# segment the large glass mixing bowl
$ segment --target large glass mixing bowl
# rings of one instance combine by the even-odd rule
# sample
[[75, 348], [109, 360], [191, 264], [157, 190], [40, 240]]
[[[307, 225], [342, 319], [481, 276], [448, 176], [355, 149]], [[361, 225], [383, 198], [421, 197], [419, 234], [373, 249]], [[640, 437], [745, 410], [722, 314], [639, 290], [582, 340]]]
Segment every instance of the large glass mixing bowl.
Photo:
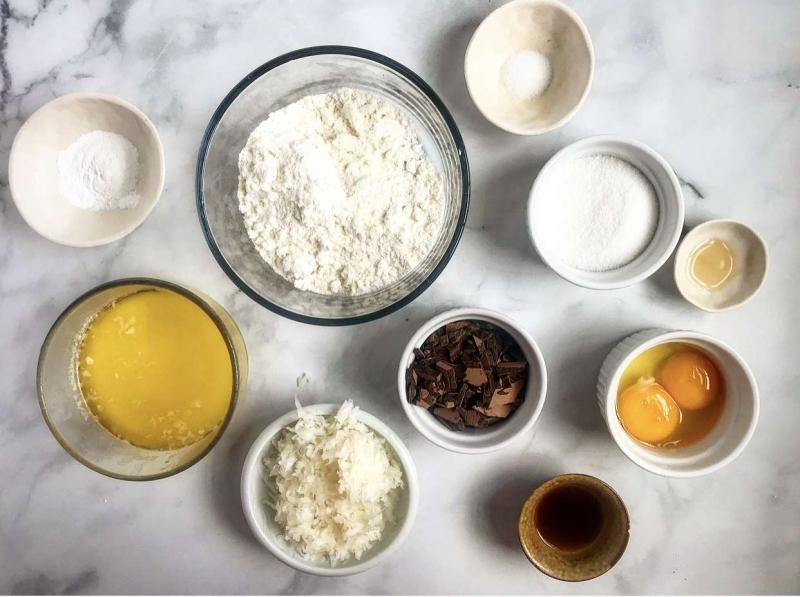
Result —
[[[422, 293], [442, 272], [455, 250], [466, 222], [469, 200], [469, 170], [465, 146], [454, 120], [440, 99], [422, 79], [401, 64], [374, 52], [343, 46], [321, 46], [291, 52], [266, 63], [249, 74], [227, 95], [213, 116], [202, 141], [197, 164], [196, 191], [199, 216], [208, 243], [219, 264], [236, 285], [253, 300], [273, 311], [294, 320], [320, 325], [349, 325], [377, 319], [406, 305]], [[362, 295], [324, 295], [298, 289], [278, 274], [262, 259], [248, 236], [238, 206], [238, 157], [253, 129], [270, 114], [308, 95], [331, 92], [344, 87], [356, 88], [383, 96], [410, 116], [417, 125], [420, 141], [441, 175], [444, 217], [442, 228], [430, 253], [414, 270], [388, 287]]]

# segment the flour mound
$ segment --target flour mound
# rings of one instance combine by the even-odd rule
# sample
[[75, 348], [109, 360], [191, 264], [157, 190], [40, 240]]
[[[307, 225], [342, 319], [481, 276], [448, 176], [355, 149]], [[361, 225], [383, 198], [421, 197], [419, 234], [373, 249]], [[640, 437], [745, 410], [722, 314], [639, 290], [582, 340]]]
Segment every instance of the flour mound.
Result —
[[437, 239], [443, 220], [440, 176], [419, 143], [414, 123], [387, 101], [375, 95], [345, 87], [333, 93], [309, 96], [273, 113], [253, 131], [239, 157], [239, 206], [249, 236], [264, 261], [297, 288], [319, 293], [357, 295], [385, 288], [415, 268], [426, 256]]

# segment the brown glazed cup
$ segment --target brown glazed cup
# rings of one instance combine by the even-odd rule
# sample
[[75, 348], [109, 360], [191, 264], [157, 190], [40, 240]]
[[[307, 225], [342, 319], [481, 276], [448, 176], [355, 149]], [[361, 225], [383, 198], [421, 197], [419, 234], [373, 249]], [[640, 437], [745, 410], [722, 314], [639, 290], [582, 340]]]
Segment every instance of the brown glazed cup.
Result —
[[[527, 499], [521, 511], [518, 527], [520, 542], [525, 554], [532, 564], [546, 575], [558, 580], [575, 582], [589, 580], [600, 576], [612, 568], [624, 554], [629, 538], [629, 517], [626, 507], [618, 494], [608, 485], [595, 477], [579, 474], [565, 474], [553, 478], [540, 485]], [[535, 515], [542, 498], [555, 488], [564, 485], [576, 485], [591, 492], [600, 502], [603, 515], [603, 525], [599, 535], [590, 545], [574, 551], [567, 551], [554, 548], [542, 539], [535, 525]]]

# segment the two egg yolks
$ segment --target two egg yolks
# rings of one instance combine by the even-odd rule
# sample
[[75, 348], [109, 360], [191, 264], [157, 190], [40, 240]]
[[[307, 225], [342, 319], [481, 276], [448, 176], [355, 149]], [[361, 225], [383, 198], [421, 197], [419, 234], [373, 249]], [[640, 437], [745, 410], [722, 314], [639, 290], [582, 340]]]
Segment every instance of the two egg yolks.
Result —
[[682, 419], [682, 410], [693, 411], [704, 409], [717, 399], [720, 388], [720, 378], [717, 368], [708, 357], [698, 352], [687, 350], [673, 354], [666, 362], [660, 372], [658, 383], [655, 378], [643, 378], [626, 388], [618, 398], [617, 405], [618, 416], [627, 432], [640, 441], [652, 444], [657, 444], [669, 438], [676, 430]]

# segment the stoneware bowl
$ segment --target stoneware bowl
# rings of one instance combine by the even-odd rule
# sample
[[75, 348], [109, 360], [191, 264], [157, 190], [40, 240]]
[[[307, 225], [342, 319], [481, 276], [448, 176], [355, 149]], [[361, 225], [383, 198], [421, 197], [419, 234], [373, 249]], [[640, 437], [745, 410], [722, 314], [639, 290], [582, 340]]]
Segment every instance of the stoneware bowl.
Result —
[[[714, 472], [734, 460], [744, 449], [754, 433], [759, 413], [759, 394], [753, 374], [742, 358], [728, 345], [708, 335], [690, 331], [669, 331], [654, 329], [636, 333], [619, 343], [606, 358], [602, 366], [597, 387], [599, 406], [613, 439], [627, 457], [645, 470], [668, 477], [694, 477]], [[619, 380], [627, 367], [635, 358], [651, 347], [668, 342], [677, 342], [697, 346], [713, 359], [725, 381], [725, 405], [721, 417], [709, 434], [699, 441], [687, 447], [671, 450], [655, 449], [637, 441], [627, 434], [617, 417], [616, 406]]]
[[[385, 532], [380, 542], [359, 559], [333, 567], [328, 564], [311, 562], [302, 558], [280, 537], [282, 530], [274, 520], [275, 511], [264, 504], [268, 477], [262, 461], [270, 448], [272, 441], [281, 430], [297, 422], [299, 418], [298, 410], [294, 410], [279, 418], [265, 429], [254, 442], [246, 458], [241, 477], [241, 498], [246, 519], [254, 535], [277, 559], [301, 572], [326, 577], [338, 577], [356, 574], [367, 570], [387, 559], [397, 550], [410, 532], [418, 509], [419, 493], [419, 484], [416, 470], [409, 451], [398, 436], [386, 425], [374, 416], [358, 409], [354, 416], [369, 427], [378, 435], [384, 438], [395, 453], [403, 471], [404, 486], [398, 508], [397, 524], [394, 529]], [[336, 404], [322, 404], [304, 407], [305, 411], [313, 414], [336, 415], [341, 405]]]
[[[476, 308], [464, 308], [449, 311], [435, 317], [423, 325], [410, 340], [401, 357], [398, 372], [398, 391], [402, 407], [411, 422], [428, 440], [450, 451], [467, 454], [479, 454], [500, 450], [526, 434], [534, 425], [542, 410], [546, 396], [547, 378], [545, 363], [540, 349], [528, 332], [512, 319], [494, 311]], [[461, 320], [478, 320], [492, 323], [509, 333], [518, 344], [529, 365], [529, 375], [523, 404], [505, 421], [484, 429], [465, 429], [461, 431], [454, 431], [446, 427], [425, 409], [408, 402], [406, 379], [407, 369], [414, 360], [414, 348], [419, 348], [432, 333], [448, 323]]]
[[[465, 59], [465, 77], [469, 92], [476, 106], [489, 121], [507, 131], [522, 135], [538, 135], [561, 127], [575, 115], [589, 93], [594, 72], [594, 52], [588, 30], [575, 12], [557, 0], [515, 0], [501, 6], [489, 15], [476, 30], [467, 49]], [[521, 101], [509, 95], [504, 87], [501, 73], [506, 60], [516, 52], [526, 50], [539, 51], [550, 60], [553, 71], [553, 79], [545, 91], [532, 99]]]
[[[665, 159], [647, 145], [628, 138], [616, 136], [596, 136], [587, 138], [572, 144], [559, 151], [547, 162], [538, 175], [531, 189], [528, 206], [528, 230], [534, 246], [544, 263], [564, 279], [582, 287], [604, 290], [622, 288], [644, 280], [660, 268], [667, 260], [678, 242], [684, 222], [684, 200], [677, 177]], [[623, 159], [641, 171], [650, 181], [656, 192], [659, 205], [659, 215], [657, 228], [653, 238], [643, 253], [631, 262], [617, 269], [601, 272], [590, 272], [579, 270], [564, 263], [558, 253], [558, 247], [548, 243], [543, 231], [547, 223], [539, 215], [545, 202], [554, 200], [551, 188], [554, 173], [576, 159], [593, 155], [607, 155]]]
[[[135, 106], [117, 97], [98, 93], [74, 93], [57, 98], [36, 111], [19, 130], [12, 145], [9, 162], [9, 181], [12, 197], [23, 219], [40, 235], [54, 242], [74, 247], [89, 247], [110, 243], [129, 234], [142, 223], [160, 198], [165, 178], [164, 152], [158, 133], [149, 118]], [[136, 208], [95, 212], [76, 208], [61, 197], [58, 187], [58, 155], [80, 136], [96, 130], [117, 133], [129, 139], [139, 150], [140, 174], [137, 190], [141, 197]]]
[[[521, 512], [518, 525], [520, 542], [527, 558], [543, 573], [555, 579], [565, 581], [583, 581], [595, 578], [610, 570], [621, 558], [627, 546], [629, 537], [629, 515], [621, 498], [610, 486], [595, 477], [579, 474], [567, 474], [552, 478], [537, 488], [526, 501]], [[599, 501], [603, 514], [603, 525], [597, 539], [587, 547], [574, 551], [565, 551], [554, 548], [544, 541], [537, 530], [535, 522], [536, 511], [543, 497], [555, 488], [576, 485], [591, 492]]]
[[[692, 229], [681, 242], [676, 253], [674, 268], [674, 277], [676, 285], [683, 297], [692, 304], [708, 312], [720, 312], [730, 310], [745, 304], [757, 294], [763, 285], [768, 271], [769, 260], [766, 242], [755, 230], [743, 223], [731, 220], [713, 220], [699, 225]], [[699, 287], [692, 281], [689, 272], [691, 254], [702, 244], [711, 239], [722, 241], [729, 247], [733, 254], [734, 264], [730, 278], [718, 290], [710, 291]]]

